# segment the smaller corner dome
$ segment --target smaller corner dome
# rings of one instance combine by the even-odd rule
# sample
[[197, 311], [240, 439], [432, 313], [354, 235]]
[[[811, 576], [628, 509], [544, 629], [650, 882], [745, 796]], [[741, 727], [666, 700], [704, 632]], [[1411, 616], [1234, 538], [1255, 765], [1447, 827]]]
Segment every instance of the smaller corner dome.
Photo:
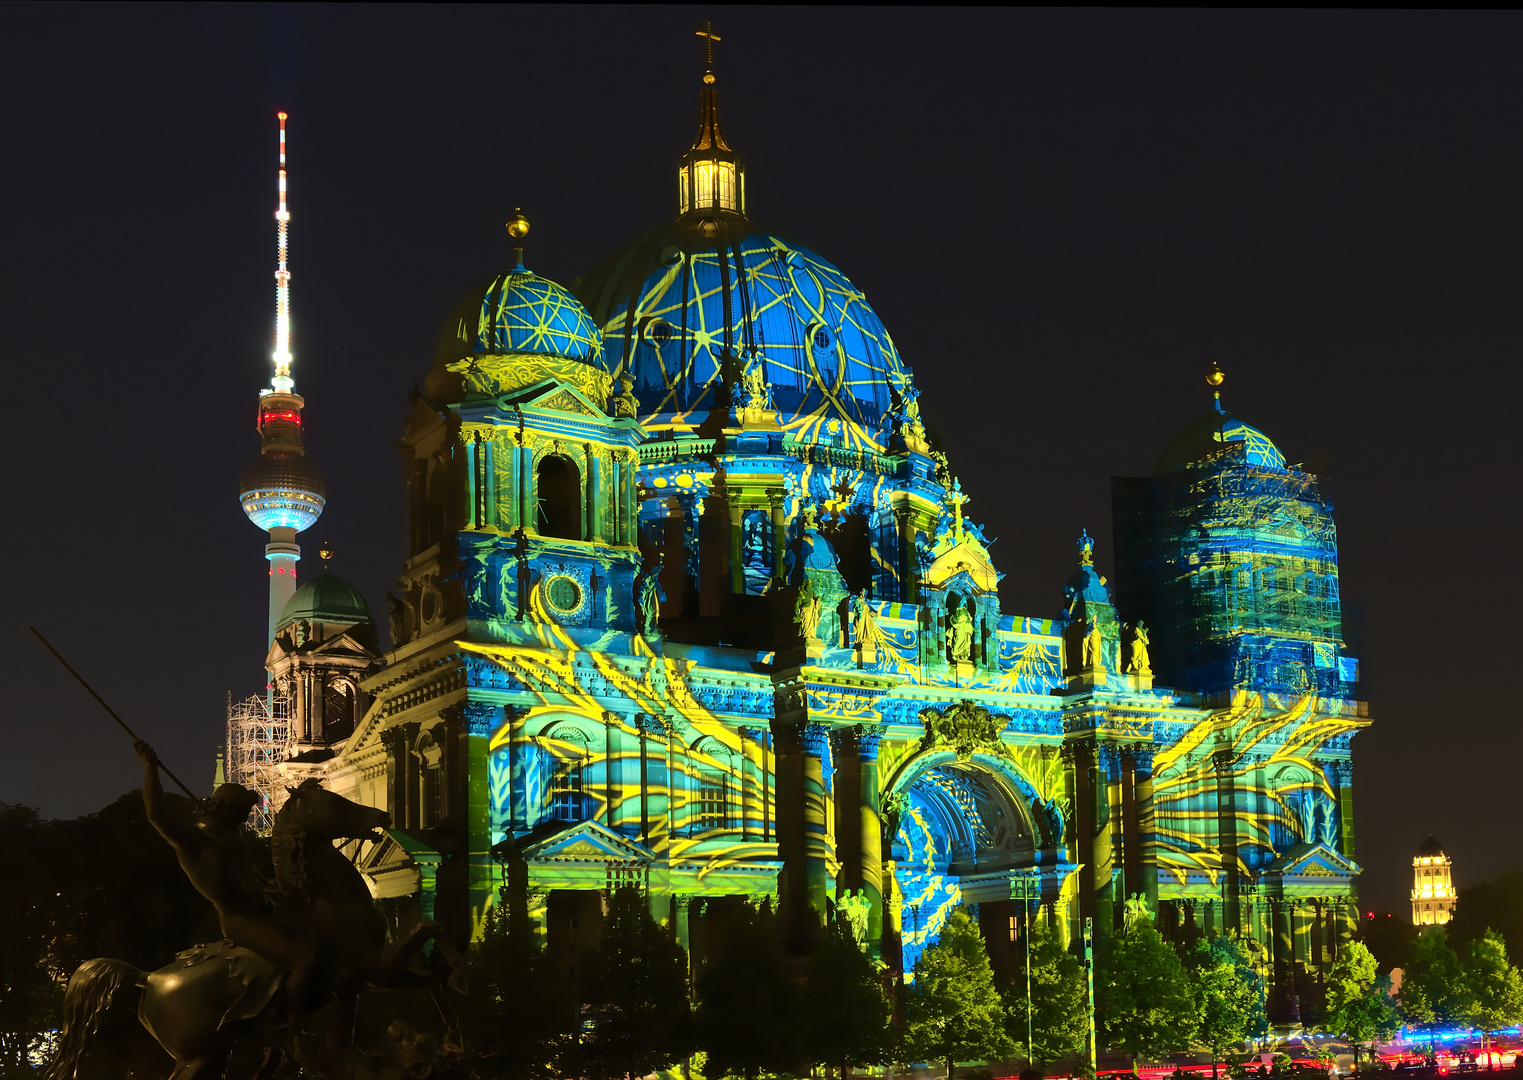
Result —
[[277, 631], [299, 621], [319, 622], [373, 627], [374, 623], [365, 600], [356, 587], [333, 574], [324, 572], [302, 584], [295, 592], [282, 611], [277, 627]]
[[562, 286], [519, 266], [470, 291], [453, 310], [441, 336], [435, 364], [442, 366], [470, 356], [529, 354], [573, 360], [605, 370], [601, 335], [583, 304]]
[[1155, 472], [1161, 474], [1172, 472], [1208, 457], [1226, 444], [1236, 442], [1245, 444], [1245, 456], [1247, 464], [1281, 470], [1287, 469], [1286, 460], [1274, 443], [1259, 429], [1233, 416], [1223, 408], [1218, 397], [1212, 409], [1182, 429], [1167, 446], [1159, 458]]
[[1416, 852], [1417, 857], [1441, 857], [1446, 854], [1440, 842], [1430, 835], [1419, 847]]

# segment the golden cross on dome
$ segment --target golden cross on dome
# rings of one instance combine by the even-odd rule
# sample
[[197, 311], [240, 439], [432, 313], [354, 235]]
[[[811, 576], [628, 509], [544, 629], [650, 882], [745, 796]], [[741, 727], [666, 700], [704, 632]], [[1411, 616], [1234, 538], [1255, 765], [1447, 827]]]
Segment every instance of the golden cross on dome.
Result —
[[695, 32], [696, 36], [704, 39], [706, 71], [704, 79], [706, 83], [713, 83], [713, 46], [722, 40], [720, 36], [712, 30], [712, 21], [706, 20]]

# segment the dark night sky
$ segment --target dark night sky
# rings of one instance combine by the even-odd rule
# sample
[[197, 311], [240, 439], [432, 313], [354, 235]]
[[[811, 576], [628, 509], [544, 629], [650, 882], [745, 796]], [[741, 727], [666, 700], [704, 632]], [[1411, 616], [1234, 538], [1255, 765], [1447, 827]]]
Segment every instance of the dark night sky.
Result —
[[1461, 886], [1523, 862], [1518, 840], [1519, 704], [1505, 687], [1523, 649], [1516, 571], [1518, 358], [1523, 355], [1522, 18], [1514, 14], [623, 8], [9, 5], [0, 10], [0, 75], [6, 122], [1, 362], [10, 386], [3, 563], [12, 581], [0, 626], [0, 798], [66, 817], [104, 806], [139, 778], [127, 741], [25, 632], [35, 621], [193, 787], [208, 787], [227, 695], [260, 690], [266, 591], [261, 535], [239, 511], [235, 480], [259, 444], [252, 425], [257, 390], [268, 382], [273, 314], [275, 110], [290, 111], [296, 387], [307, 398], [308, 450], [329, 478], [330, 507], [305, 542], [308, 572], [324, 539], [376, 609], [402, 557], [400, 472], [392, 445], [450, 303], [509, 257], [502, 223], [517, 204], [530, 214], [529, 265], [565, 283], [675, 208], [675, 164], [695, 126], [696, 19], [714, 17], [727, 133], [746, 158], [752, 214], [838, 263], [875, 305], [924, 391], [923, 405], [992, 536], [1006, 612], [1055, 615], [1080, 526], [1101, 537], [1099, 562], [1110, 565], [1108, 477], [1146, 473], [1171, 432], [1206, 408], [1205, 365], [1222, 363], [1227, 405], [1274, 437], [1291, 462], [1333, 456], [1344, 596], [1364, 611], [1361, 650], [1375, 725], [1356, 739], [1359, 849], [1367, 904], [1403, 908], [1414, 848], [1431, 830], [1450, 850]]

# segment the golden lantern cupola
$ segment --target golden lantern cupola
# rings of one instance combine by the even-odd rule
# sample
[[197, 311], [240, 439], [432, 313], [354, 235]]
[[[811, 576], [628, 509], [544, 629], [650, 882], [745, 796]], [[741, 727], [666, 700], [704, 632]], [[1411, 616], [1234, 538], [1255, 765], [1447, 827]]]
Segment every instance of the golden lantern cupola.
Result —
[[706, 66], [699, 98], [700, 128], [692, 146], [681, 160], [679, 171], [679, 215], [695, 213], [709, 215], [724, 211], [744, 215], [745, 209], [744, 170], [738, 158], [725, 141], [720, 127], [718, 94], [713, 67], [713, 45], [722, 39], [712, 29], [711, 23], [706, 22], [695, 32], [704, 43]]

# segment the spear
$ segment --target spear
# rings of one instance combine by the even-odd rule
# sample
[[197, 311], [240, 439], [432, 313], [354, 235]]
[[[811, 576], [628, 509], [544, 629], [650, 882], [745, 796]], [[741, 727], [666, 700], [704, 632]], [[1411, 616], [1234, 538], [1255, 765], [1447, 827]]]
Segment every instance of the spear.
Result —
[[[67, 661], [61, 655], [34, 626], [29, 626], [30, 630], [44, 646], [89, 693], [122, 729], [136, 741], [141, 741], [135, 733]], [[193, 800], [197, 798], [183, 782], [160, 761], [157, 766], [189, 797]]]

